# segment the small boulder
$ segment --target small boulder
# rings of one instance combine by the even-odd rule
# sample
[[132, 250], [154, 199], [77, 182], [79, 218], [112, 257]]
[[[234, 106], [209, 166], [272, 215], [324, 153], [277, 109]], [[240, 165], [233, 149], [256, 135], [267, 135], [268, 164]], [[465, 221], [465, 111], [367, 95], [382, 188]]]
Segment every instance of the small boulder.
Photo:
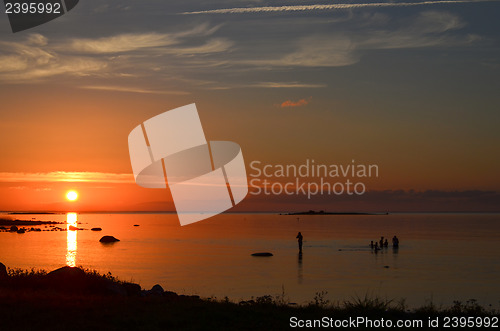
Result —
[[10, 231], [13, 232], [17, 232], [18, 230], [17, 226], [14, 225], [10, 227]]
[[25, 229], [23, 228], [21, 228], [17, 230], [17, 233], [20, 234], [24, 234], [25, 233]]
[[102, 228], [98, 227], [93, 227], [95, 228], [91, 228], [91, 231], [102, 231]]
[[134, 223], [134, 227], [139, 227], [141, 225], [135, 224]]
[[99, 241], [102, 243], [113, 243], [119, 241], [120, 241], [120, 240], [112, 236], [103, 236]]
[[164, 289], [158, 284], [157, 284], [153, 286], [149, 292], [152, 294], [156, 294], [161, 295], [164, 293]]
[[69, 228], [69, 230], [74, 231], [78, 230], [78, 227], [77, 227], [70, 225]]
[[259, 257], [269, 257], [273, 256], [273, 254], [269, 252], [258, 252], [260, 253], [255, 253], [251, 254], [252, 256]]

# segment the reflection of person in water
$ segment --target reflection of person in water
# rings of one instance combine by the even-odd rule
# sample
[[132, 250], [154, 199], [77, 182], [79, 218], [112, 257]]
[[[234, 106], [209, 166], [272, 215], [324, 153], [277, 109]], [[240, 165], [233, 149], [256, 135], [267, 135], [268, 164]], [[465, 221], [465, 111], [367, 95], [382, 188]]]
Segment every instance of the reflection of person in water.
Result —
[[392, 238], [392, 243], [394, 248], [400, 247], [399, 246], [399, 240], [396, 235]]
[[300, 231], [296, 237], [298, 239], [299, 253], [302, 253], [302, 249], [303, 237]]
[[372, 240], [370, 244], [371, 249], [375, 248], [374, 247], [374, 243]]

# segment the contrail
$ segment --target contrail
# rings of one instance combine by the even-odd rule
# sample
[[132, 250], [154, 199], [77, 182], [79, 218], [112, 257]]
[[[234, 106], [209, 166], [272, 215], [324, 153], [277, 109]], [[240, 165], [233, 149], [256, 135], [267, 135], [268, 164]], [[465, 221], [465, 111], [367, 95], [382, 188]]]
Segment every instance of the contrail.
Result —
[[352, 9], [372, 7], [403, 7], [428, 5], [445, 4], [467, 3], [482, 2], [495, 2], [498, 0], [450, 0], [448, 1], [431, 1], [415, 2], [393, 3], [368, 3], [352, 4], [310, 5], [275, 6], [243, 8], [231, 8], [200, 11], [184, 12], [180, 14], [184, 15], [207, 14], [231, 14], [254, 13], [283, 12], [312, 11], [343, 9]]

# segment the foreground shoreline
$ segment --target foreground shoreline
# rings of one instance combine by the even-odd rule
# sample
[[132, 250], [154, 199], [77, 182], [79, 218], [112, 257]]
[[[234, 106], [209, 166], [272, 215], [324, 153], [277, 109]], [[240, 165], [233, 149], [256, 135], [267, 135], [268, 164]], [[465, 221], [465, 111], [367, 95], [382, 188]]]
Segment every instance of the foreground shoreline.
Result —
[[376, 298], [360, 298], [331, 305], [320, 293], [308, 305], [292, 305], [283, 297], [265, 296], [237, 303], [231, 301], [226, 298], [222, 300], [211, 298], [204, 299], [197, 296], [187, 296], [165, 291], [158, 284], [149, 290], [144, 290], [137, 284], [120, 281], [109, 273], [103, 275], [94, 271], [77, 268], [65, 267], [49, 272], [33, 270], [8, 269], [0, 263], [0, 320], [4, 329], [31, 329], [54, 330], [71, 329], [86, 330], [90, 328], [111, 330], [120, 329], [163, 330], [167, 329], [260, 330], [284, 330], [301, 321], [318, 321], [355, 319], [360, 317], [373, 319], [417, 321], [427, 321], [431, 318], [462, 316], [497, 318], [500, 314], [498, 310], [482, 307], [473, 301], [462, 303], [456, 302], [449, 308], [436, 307], [433, 303], [410, 311], [402, 302], [396, 303]]

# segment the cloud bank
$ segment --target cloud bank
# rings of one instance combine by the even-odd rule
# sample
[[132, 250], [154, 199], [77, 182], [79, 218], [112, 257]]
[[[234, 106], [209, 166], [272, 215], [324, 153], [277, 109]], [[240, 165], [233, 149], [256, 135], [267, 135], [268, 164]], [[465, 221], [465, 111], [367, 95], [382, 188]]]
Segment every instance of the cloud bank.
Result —
[[132, 174], [103, 173], [101, 172], [76, 172], [54, 171], [56, 172], [42, 173], [20, 173], [0, 172], [0, 182], [17, 183], [49, 182], [98, 182], [102, 183], [129, 184], [135, 183], [135, 182]]

